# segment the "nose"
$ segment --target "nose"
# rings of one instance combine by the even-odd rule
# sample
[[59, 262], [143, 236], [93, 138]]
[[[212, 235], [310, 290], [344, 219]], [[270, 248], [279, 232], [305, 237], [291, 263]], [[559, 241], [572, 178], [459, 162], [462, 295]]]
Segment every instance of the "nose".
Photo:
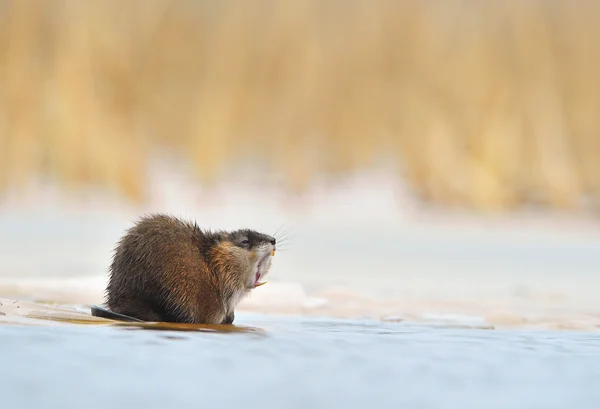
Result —
[[276, 240], [275, 238], [271, 238], [270, 242], [273, 246], [274, 245], [276, 244]]

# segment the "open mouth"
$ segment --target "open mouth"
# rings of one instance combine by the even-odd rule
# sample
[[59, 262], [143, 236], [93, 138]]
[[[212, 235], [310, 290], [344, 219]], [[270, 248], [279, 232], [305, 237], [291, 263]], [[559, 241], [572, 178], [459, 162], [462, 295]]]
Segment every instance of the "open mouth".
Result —
[[261, 275], [259, 271], [258, 273], [257, 271], [254, 284], [254, 287], [258, 287], [263, 285], [267, 283], [267, 281], [260, 282]]
[[255, 276], [254, 287], [258, 287], [263, 285], [267, 283], [267, 281], [260, 281], [262, 277], [263, 269], [263, 267], [268, 258], [271, 254], [267, 253], [266, 255], [261, 258], [257, 265], [257, 270]]

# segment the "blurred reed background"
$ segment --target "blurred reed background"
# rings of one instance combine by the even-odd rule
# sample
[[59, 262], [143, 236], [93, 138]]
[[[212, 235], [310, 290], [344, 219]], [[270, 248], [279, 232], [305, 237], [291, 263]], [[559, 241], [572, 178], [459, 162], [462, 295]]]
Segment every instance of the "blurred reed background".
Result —
[[301, 190], [318, 176], [342, 174], [391, 160], [420, 197], [442, 205], [465, 206], [480, 210], [507, 210], [530, 202], [558, 208], [575, 208], [598, 199], [600, 185], [600, 1], [500, 0], [486, 2], [449, 0], [391, 1], [286, 1], [40, 0], [1, 0], [0, 15], [0, 187], [22, 186], [36, 175], [47, 175], [70, 187], [93, 185], [114, 190], [133, 200], [144, 199], [144, 179], [150, 158], [157, 152], [179, 153], [192, 161], [200, 181], [214, 181], [226, 166], [251, 159], [271, 170], [284, 173], [287, 187]]

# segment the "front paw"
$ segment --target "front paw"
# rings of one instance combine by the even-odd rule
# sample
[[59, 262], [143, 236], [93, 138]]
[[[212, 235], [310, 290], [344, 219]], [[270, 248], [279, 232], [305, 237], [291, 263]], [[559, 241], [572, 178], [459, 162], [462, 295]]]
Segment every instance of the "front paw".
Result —
[[233, 323], [235, 318], [235, 314], [232, 312], [226, 316], [222, 323], [222, 324], [226, 324], [229, 325]]

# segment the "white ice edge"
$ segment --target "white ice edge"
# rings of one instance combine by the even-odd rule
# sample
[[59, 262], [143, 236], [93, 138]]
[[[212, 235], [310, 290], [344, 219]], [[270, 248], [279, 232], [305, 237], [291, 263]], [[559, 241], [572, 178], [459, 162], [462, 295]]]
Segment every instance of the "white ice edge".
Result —
[[[88, 305], [102, 303], [107, 282], [107, 277], [103, 276], [96, 277], [66, 278], [59, 277], [51, 278], [17, 278], [0, 280], [0, 295], [11, 297], [18, 296], [52, 301], [61, 304], [81, 304]], [[241, 301], [240, 308], [279, 307], [313, 308], [326, 304], [327, 300], [316, 297], [310, 297], [299, 283], [271, 281], [265, 285], [252, 291], [250, 295]]]

